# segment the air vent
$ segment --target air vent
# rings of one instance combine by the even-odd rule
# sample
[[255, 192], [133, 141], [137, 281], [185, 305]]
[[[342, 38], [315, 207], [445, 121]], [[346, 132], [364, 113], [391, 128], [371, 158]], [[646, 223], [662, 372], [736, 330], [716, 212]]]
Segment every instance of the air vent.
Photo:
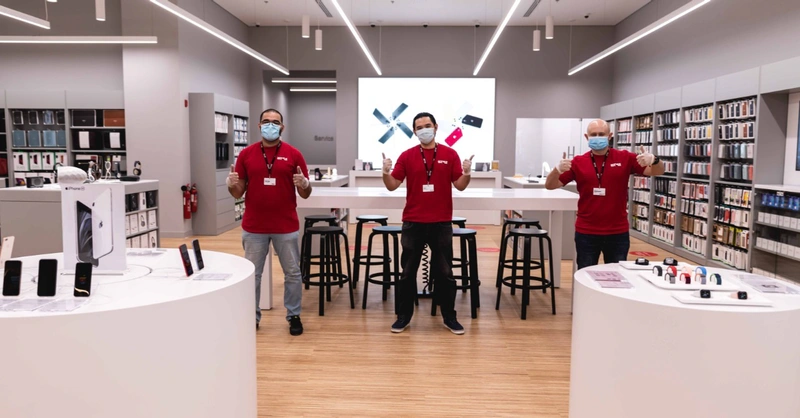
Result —
[[[529, 17], [540, 3], [541, 3], [541, 0], [534, 0], [530, 7], [528, 8], [523, 17]], [[320, 1], [321, 0], [318, 0], [318, 4]]]
[[[315, 0], [318, 5], [324, 14], [329, 18], [333, 17], [332, 16], [332, 15], [328, 9], [325, 5], [322, 0]], [[537, 3], [542, 0], [536, 0]]]

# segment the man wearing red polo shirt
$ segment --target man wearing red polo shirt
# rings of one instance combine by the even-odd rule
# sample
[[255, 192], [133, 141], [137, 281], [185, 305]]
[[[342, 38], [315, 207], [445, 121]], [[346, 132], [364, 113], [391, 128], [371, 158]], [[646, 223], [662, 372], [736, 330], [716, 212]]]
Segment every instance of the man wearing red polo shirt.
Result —
[[571, 160], [566, 159], [566, 153], [560, 163], [547, 177], [545, 187], [550, 190], [562, 187], [573, 180], [577, 183], [579, 195], [577, 218], [575, 226], [576, 259], [579, 269], [598, 264], [600, 254], [602, 253], [606, 264], [626, 260], [630, 247], [629, 226], [627, 212], [628, 188], [630, 174], [656, 176], [664, 174], [665, 168], [658, 158], [641, 147], [639, 155], [626, 151], [609, 148], [610, 128], [604, 120], [596, 120], [589, 123], [586, 136], [590, 151]]
[[303, 331], [300, 315], [302, 293], [301, 272], [299, 266], [299, 222], [296, 210], [296, 191], [304, 200], [310, 196], [312, 189], [307, 178], [308, 172], [304, 158], [298, 150], [280, 139], [284, 128], [282, 114], [273, 108], [262, 112], [259, 125], [263, 140], [242, 150], [226, 181], [230, 194], [237, 199], [245, 195], [246, 208], [242, 224], [242, 241], [246, 258], [255, 265], [256, 299], [256, 329], [262, 316], [259, 305], [262, 274], [271, 241], [279, 260], [284, 274], [284, 299], [291, 335], [300, 335]]
[[394, 191], [407, 179], [407, 198], [404, 210], [401, 242], [403, 249], [401, 260], [403, 271], [397, 284], [398, 316], [390, 330], [395, 333], [403, 332], [409, 325], [414, 312], [417, 273], [425, 243], [431, 248], [432, 272], [435, 303], [440, 306], [445, 327], [455, 334], [462, 335], [465, 329], [457, 320], [454, 308], [456, 289], [452, 273], [453, 250], [452, 245], [452, 217], [453, 211], [452, 186], [463, 192], [470, 182], [472, 158], [462, 161], [453, 149], [434, 141], [438, 126], [434, 117], [429, 113], [421, 113], [415, 116], [412, 126], [421, 144], [402, 152], [392, 172], [392, 159], [383, 158], [383, 181], [388, 190]]

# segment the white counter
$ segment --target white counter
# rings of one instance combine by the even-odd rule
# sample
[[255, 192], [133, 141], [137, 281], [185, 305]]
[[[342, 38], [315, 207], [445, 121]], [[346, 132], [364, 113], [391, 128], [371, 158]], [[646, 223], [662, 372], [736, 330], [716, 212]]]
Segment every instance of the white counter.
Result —
[[[382, 178], [382, 171], [358, 171], [352, 170], [350, 173], [350, 187], [370, 187], [385, 188]], [[469, 224], [484, 225], [499, 225], [501, 221], [500, 213], [492, 211], [482, 211], [462, 212], [457, 206], [454, 212], [454, 216], [467, 217]], [[491, 188], [498, 189], [502, 188], [502, 172], [473, 172], [468, 190], [476, 188]], [[402, 218], [402, 210], [387, 210], [381, 214], [389, 216], [389, 223], [400, 223]], [[373, 213], [368, 210], [364, 210], [354, 209], [351, 213], [350, 222], [355, 224], [355, 217], [361, 215]], [[405, 189], [405, 181], [399, 188]]]
[[[254, 265], [243, 258], [209, 251], [203, 252], [206, 268], [202, 272], [220, 272], [232, 274], [226, 281], [202, 281], [186, 279], [177, 250], [166, 250], [165, 254], [153, 257], [128, 256], [129, 271], [123, 276], [92, 275], [92, 294], [85, 305], [70, 313], [26, 312], [0, 312], [0, 335], [4, 335], [0, 350], [0, 358], [4, 358], [0, 402], [3, 417], [47, 417], [70, 416], [95, 417], [253, 417], [257, 416], [255, 322], [253, 305]], [[36, 285], [30, 281], [37, 271], [39, 257], [25, 257], [23, 261], [22, 298], [36, 298]], [[57, 297], [72, 298], [73, 275], [59, 275]], [[59, 270], [63, 269], [59, 253], [46, 256], [59, 259]]]
[[[778, 417], [787, 418], [800, 416], [800, 331], [800, 295], [762, 294], [739, 281], [735, 276], [746, 273], [717, 269], [708, 270], [722, 273], [724, 282], [738, 285], [750, 294], [772, 300], [774, 307], [754, 307], [684, 304], [673, 298], [670, 292], [656, 287], [635, 273], [613, 265], [591, 267], [575, 273], [570, 390], [570, 418], [630, 418], [723, 417], [727, 418]], [[604, 289], [591, 279], [586, 270], [618, 270], [634, 285], [634, 289]]]
[[309, 172], [310, 176], [309, 180], [312, 187], [343, 187], [348, 185], [350, 177], [345, 175], [332, 176], [329, 178], [324, 178], [321, 180], [315, 180], [313, 177], [313, 172]]

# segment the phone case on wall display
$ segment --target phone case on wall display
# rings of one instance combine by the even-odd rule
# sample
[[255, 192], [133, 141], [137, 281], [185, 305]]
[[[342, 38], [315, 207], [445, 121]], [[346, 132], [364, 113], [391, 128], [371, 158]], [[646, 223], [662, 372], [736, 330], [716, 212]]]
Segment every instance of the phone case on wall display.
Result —
[[12, 124], [15, 125], [23, 125], [24, 123], [23, 117], [23, 113], [24, 112], [15, 110], [16, 111], [12, 111]]
[[42, 154], [42, 169], [46, 170], [50, 170], [54, 169], [55, 165], [55, 154], [51, 152], [45, 152], [43, 153]]
[[29, 154], [29, 166], [31, 170], [41, 170], [42, 168], [42, 162], [41, 157], [42, 159], [41, 153], [35, 152], [33, 152]]
[[57, 145], [57, 140], [56, 131], [48, 130], [46, 130], [42, 132], [43, 140], [43, 146], [48, 147], [56, 147]]
[[12, 133], [12, 147], [27, 147], [26, 132], [22, 130], [13, 130]]
[[38, 113], [37, 111], [31, 110], [32, 111], [28, 111], [28, 124], [31, 125], [37, 125], [39, 124], [39, 120]]
[[103, 147], [107, 149], [126, 149], [125, 138], [125, 132], [104, 132], [102, 135]]
[[59, 110], [57, 111], [56, 112], [56, 124], [59, 125], [65, 125], [65, 115], [64, 111]]
[[42, 112], [42, 124], [45, 125], [54, 125], [55, 123], [55, 116], [54, 111], [50, 110], [46, 110]]
[[41, 132], [37, 130], [29, 130], [28, 132], [27, 130], [28, 146], [31, 147], [40, 147], [42, 146], [41, 137]]
[[96, 114], [94, 110], [72, 110], [72, 126], [79, 127], [95, 127], [96, 123], [95, 118], [96, 118]]
[[107, 127], [125, 127], [125, 114], [124, 110], [105, 110], [103, 113], [104, 125]]
[[14, 162], [14, 171], [29, 171], [29, 156], [27, 152], [15, 152], [13, 156]]
[[62, 130], [58, 130], [57, 132], [56, 130], [56, 146], [65, 148], [67, 144], [66, 143], [66, 131]]

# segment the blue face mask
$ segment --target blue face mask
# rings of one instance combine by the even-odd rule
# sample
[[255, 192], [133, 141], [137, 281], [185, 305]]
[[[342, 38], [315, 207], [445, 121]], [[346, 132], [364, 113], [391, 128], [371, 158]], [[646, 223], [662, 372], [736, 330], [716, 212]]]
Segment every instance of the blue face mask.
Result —
[[599, 136], [597, 137], [589, 137], [588, 146], [593, 150], [603, 150], [609, 146], [608, 137]]
[[261, 126], [261, 131], [262, 137], [266, 140], [271, 142], [276, 140], [280, 138], [280, 126], [271, 123], [267, 123]]

